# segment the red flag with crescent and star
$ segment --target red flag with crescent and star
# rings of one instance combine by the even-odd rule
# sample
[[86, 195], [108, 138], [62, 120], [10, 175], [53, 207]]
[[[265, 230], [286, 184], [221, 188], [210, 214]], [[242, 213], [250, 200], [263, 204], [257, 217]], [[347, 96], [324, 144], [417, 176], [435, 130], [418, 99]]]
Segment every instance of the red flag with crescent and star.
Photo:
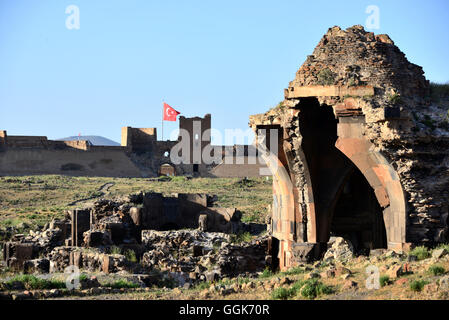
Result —
[[164, 112], [163, 120], [168, 121], [176, 121], [176, 118], [178, 114], [180, 114], [181, 113], [177, 111], [167, 104], [165, 103], [163, 104]]

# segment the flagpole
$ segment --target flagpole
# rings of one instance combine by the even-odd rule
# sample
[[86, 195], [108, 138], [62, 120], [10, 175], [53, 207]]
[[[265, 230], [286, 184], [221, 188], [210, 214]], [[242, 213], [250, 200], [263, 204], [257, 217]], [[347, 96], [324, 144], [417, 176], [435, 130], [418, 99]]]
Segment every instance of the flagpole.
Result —
[[164, 119], [163, 121], [164, 115], [164, 99], [163, 101], [162, 116], [161, 123], [162, 121], [162, 139], [160, 140], [164, 141], [163, 136], [163, 123]]

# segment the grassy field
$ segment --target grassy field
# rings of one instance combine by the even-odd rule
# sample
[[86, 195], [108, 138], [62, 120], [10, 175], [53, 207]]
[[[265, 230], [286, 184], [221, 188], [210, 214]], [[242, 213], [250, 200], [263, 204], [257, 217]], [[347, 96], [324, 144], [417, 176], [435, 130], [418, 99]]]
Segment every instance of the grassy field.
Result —
[[[101, 198], [111, 199], [121, 196], [142, 191], [160, 192], [166, 195], [173, 193], [204, 193], [217, 195], [218, 199], [216, 204], [222, 207], [235, 207], [242, 211], [243, 215], [242, 221], [263, 222], [267, 213], [267, 208], [272, 200], [272, 179], [260, 178], [245, 180], [237, 178], [201, 178], [187, 179], [183, 177], [175, 177], [166, 181], [158, 181], [154, 179], [140, 178], [73, 177], [56, 175], [43, 175], [40, 176], [0, 177], [0, 228], [14, 226], [20, 229], [27, 225], [32, 228], [47, 223], [54, 217], [63, 217], [65, 210], [82, 206], [83, 202], [71, 205], [75, 201], [90, 198]], [[108, 183], [113, 184], [104, 195], [100, 192], [101, 187]]]

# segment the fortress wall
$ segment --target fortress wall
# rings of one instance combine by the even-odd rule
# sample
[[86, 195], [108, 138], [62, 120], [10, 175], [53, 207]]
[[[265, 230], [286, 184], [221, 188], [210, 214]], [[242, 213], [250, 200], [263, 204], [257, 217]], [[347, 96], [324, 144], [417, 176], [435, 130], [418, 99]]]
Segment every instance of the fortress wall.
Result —
[[62, 142], [62, 145], [65, 146], [72, 148], [83, 150], [88, 150], [89, 148], [89, 144], [87, 140], [71, 140], [73, 141], [51, 141], [51, 144], [54, 146], [59, 146], [61, 143]]
[[7, 139], [7, 146], [13, 148], [47, 148], [49, 144], [49, 142], [46, 136], [8, 136]]
[[0, 152], [0, 175], [22, 175], [45, 174], [60, 174], [78, 176], [96, 176], [119, 177], [141, 177], [141, 172], [120, 147], [110, 148], [100, 148], [96, 147], [88, 151], [72, 149], [63, 150], [29, 149], [10, 149]]
[[260, 162], [259, 158], [252, 156], [230, 156], [229, 163], [221, 163], [215, 167], [210, 171], [211, 176], [216, 177], [226, 178], [235, 177], [257, 177], [268, 174], [268, 170], [265, 164]]
[[128, 149], [126, 147], [116, 146], [89, 146], [88, 149], [90, 151], [115, 151], [126, 152]]
[[0, 130], [0, 149], [5, 147], [7, 142], [7, 134], [6, 130]]
[[146, 150], [150, 147], [157, 142], [157, 132], [156, 128], [142, 128], [122, 127], [122, 135], [121, 144], [123, 147], [127, 147], [133, 150]]

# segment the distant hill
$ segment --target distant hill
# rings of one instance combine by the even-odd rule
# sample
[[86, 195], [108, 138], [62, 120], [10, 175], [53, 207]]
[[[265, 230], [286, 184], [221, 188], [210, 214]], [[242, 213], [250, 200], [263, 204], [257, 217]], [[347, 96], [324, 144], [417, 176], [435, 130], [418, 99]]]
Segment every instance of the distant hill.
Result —
[[101, 136], [73, 136], [69, 137], [57, 139], [55, 139], [60, 141], [81, 140], [86, 140], [90, 141], [91, 144], [95, 146], [120, 146], [120, 144], [114, 141]]

